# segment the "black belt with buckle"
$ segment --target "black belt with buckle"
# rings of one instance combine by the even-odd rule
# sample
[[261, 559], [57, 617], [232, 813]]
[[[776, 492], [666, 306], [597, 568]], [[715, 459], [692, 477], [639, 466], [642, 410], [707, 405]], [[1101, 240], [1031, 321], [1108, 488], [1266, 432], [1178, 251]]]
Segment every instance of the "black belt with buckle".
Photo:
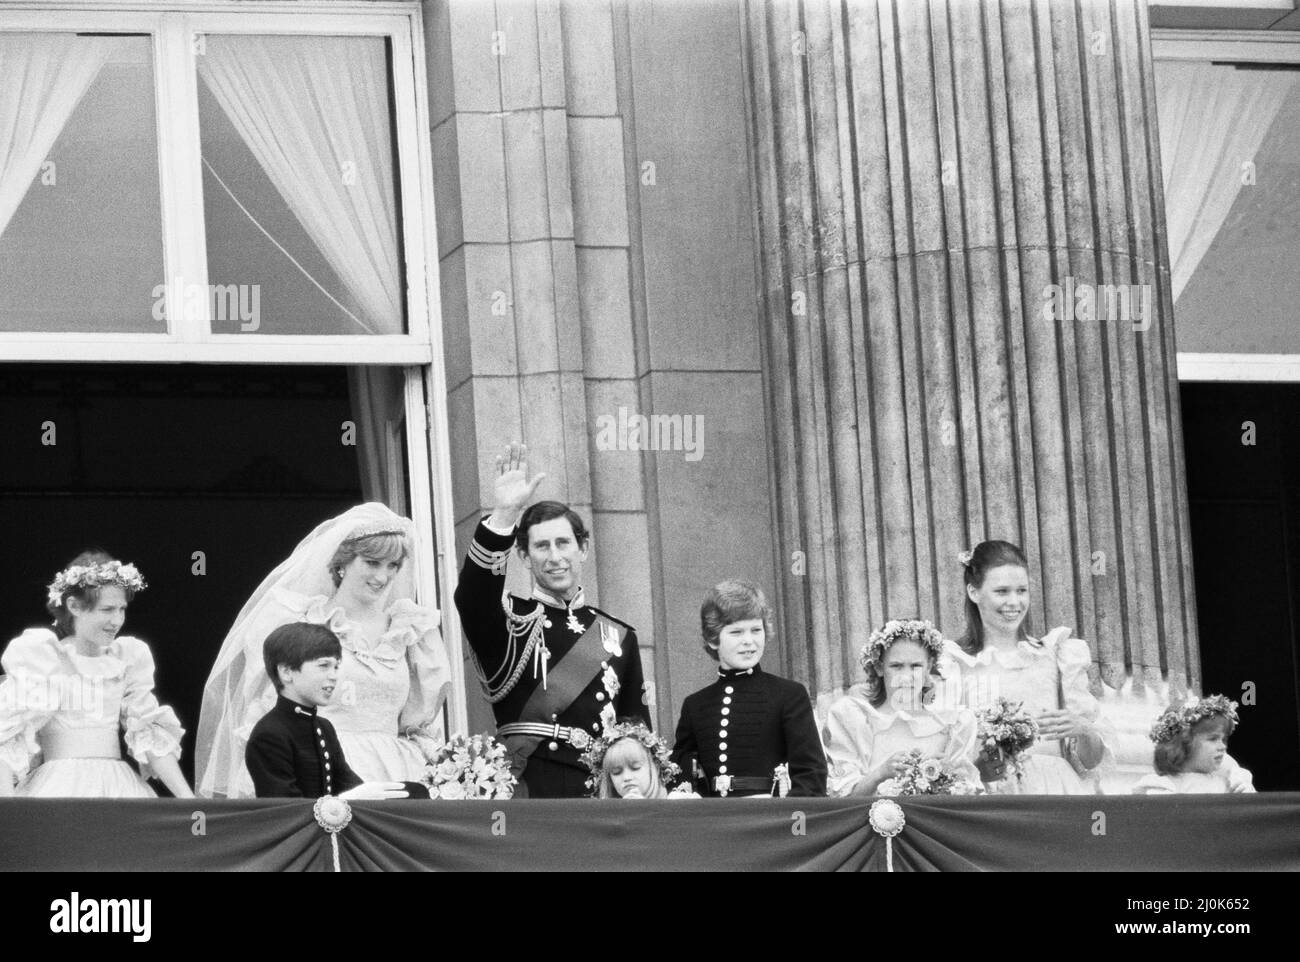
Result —
[[592, 743], [592, 736], [581, 728], [561, 726], [557, 724], [516, 722], [497, 726], [497, 736], [503, 738], [513, 735], [538, 736], [544, 739], [548, 738], [565, 742], [582, 752]]
[[728, 775], [719, 775], [710, 780], [710, 784], [713, 790], [723, 794], [742, 792], [760, 792], [768, 794], [772, 793], [773, 783], [772, 778], [752, 777], [735, 777]]

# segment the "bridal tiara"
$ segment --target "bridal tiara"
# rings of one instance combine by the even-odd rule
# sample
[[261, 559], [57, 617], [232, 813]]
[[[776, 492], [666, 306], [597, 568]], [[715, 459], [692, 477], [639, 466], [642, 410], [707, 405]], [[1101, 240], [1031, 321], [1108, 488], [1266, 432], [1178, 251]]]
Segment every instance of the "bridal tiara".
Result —
[[351, 531], [345, 540], [352, 541], [370, 537], [385, 535], [394, 535], [408, 538], [413, 536], [413, 525], [408, 522], [409, 527], [395, 527], [391, 522], [375, 522], [361, 525]]

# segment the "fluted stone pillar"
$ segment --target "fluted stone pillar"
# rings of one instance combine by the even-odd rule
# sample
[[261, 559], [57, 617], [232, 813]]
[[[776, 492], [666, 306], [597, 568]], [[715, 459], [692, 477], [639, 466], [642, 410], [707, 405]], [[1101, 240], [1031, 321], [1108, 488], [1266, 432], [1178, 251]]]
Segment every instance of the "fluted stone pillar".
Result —
[[[1151, 57], [1145, 4], [1094, 0], [747, 0], [742, 12], [765, 333], [787, 633], [807, 639], [806, 654], [787, 667], [824, 700], [859, 678], [855, 655], [870, 630], [890, 617], [931, 616], [952, 637], [961, 631], [964, 590], [956, 553], [987, 537], [1019, 542], [1030, 556], [1036, 626], [1070, 625], [1093, 646], [1098, 681], [1138, 699], [1200, 684], [1190, 545]], [[1069, 297], [1092, 285], [1134, 285], [1151, 300], [1147, 321], [1044, 318], [1052, 284]]]

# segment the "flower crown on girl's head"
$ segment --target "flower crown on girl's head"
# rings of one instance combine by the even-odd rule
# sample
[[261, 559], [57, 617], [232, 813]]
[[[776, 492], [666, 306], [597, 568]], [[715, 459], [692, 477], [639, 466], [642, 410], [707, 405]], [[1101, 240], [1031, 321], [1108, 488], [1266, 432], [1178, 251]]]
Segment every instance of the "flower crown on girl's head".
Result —
[[94, 589], [114, 585], [133, 592], [144, 591], [148, 584], [132, 563], [124, 564], [115, 559], [100, 564], [84, 565], [73, 565], [58, 573], [48, 588], [48, 598], [51, 605], [60, 606], [67, 592], [74, 588], [85, 588]]
[[1237, 703], [1221, 695], [1212, 695], [1202, 698], [1190, 696], [1180, 705], [1170, 707], [1161, 714], [1148, 735], [1156, 744], [1172, 741], [1189, 733], [1195, 725], [1212, 718], [1221, 717], [1228, 721], [1230, 728], [1235, 729], [1239, 721], [1237, 713]]
[[593, 772], [586, 780], [587, 789], [596, 791], [602, 772], [603, 761], [612, 744], [629, 737], [640, 743], [655, 760], [659, 767], [660, 777], [664, 783], [670, 782], [680, 774], [681, 768], [669, 759], [670, 750], [665, 742], [651, 731], [642, 721], [619, 723], [611, 727], [606, 726], [602, 735], [595, 739], [579, 760]]
[[904, 639], [918, 641], [931, 654], [937, 659], [942, 655], [944, 643], [942, 635], [930, 621], [921, 619], [891, 620], [870, 635], [867, 643], [861, 651], [860, 664], [865, 671], [879, 664], [891, 645], [896, 641]]

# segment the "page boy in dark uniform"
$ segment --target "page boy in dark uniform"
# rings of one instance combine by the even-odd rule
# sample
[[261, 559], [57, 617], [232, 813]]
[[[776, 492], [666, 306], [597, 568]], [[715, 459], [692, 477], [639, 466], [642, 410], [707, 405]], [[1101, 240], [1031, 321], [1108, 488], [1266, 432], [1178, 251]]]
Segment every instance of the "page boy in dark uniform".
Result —
[[808, 692], [802, 684], [763, 672], [758, 664], [771, 631], [771, 614], [761, 590], [746, 582], [726, 581], [709, 590], [700, 610], [704, 648], [719, 664], [717, 681], [684, 699], [672, 758], [689, 778], [695, 773], [696, 790], [705, 797], [781, 794], [777, 766], [787, 766], [790, 796], [822, 796], [826, 795], [827, 766]]
[[[497, 462], [494, 511], [476, 527], [454, 596], [486, 697], [493, 706], [498, 733], [512, 757], [512, 770], [520, 779], [514, 797], [585, 797], [588, 772], [579, 758], [585, 749], [616, 717], [633, 716], [651, 724], [635, 630], [585, 602], [581, 586], [581, 566], [587, 555], [588, 532], [581, 518], [563, 503], [545, 500], [523, 510], [545, 474], [528, 479], [525, 446], [512, 444]], [[506, 595], [506, 560], [512, 544], [531, 571], [535, 587], [531, 599]]]
[[254, 727], [245, 750], [245, 760], [258, 797], [287, 797], [318, 798], [325, 795], [339, 795], [351, 799], [373, 799], [409, 797], [402, 783], [364, 783], [348, 765], [332, 724], [316, 710], [330, 701], [336, 684], [342, 649], [338, 638], [327, 626], [308, 623], [289, 623], [273, 630], [263, 644], [265, 668], [278, 693], [276, 705]]

